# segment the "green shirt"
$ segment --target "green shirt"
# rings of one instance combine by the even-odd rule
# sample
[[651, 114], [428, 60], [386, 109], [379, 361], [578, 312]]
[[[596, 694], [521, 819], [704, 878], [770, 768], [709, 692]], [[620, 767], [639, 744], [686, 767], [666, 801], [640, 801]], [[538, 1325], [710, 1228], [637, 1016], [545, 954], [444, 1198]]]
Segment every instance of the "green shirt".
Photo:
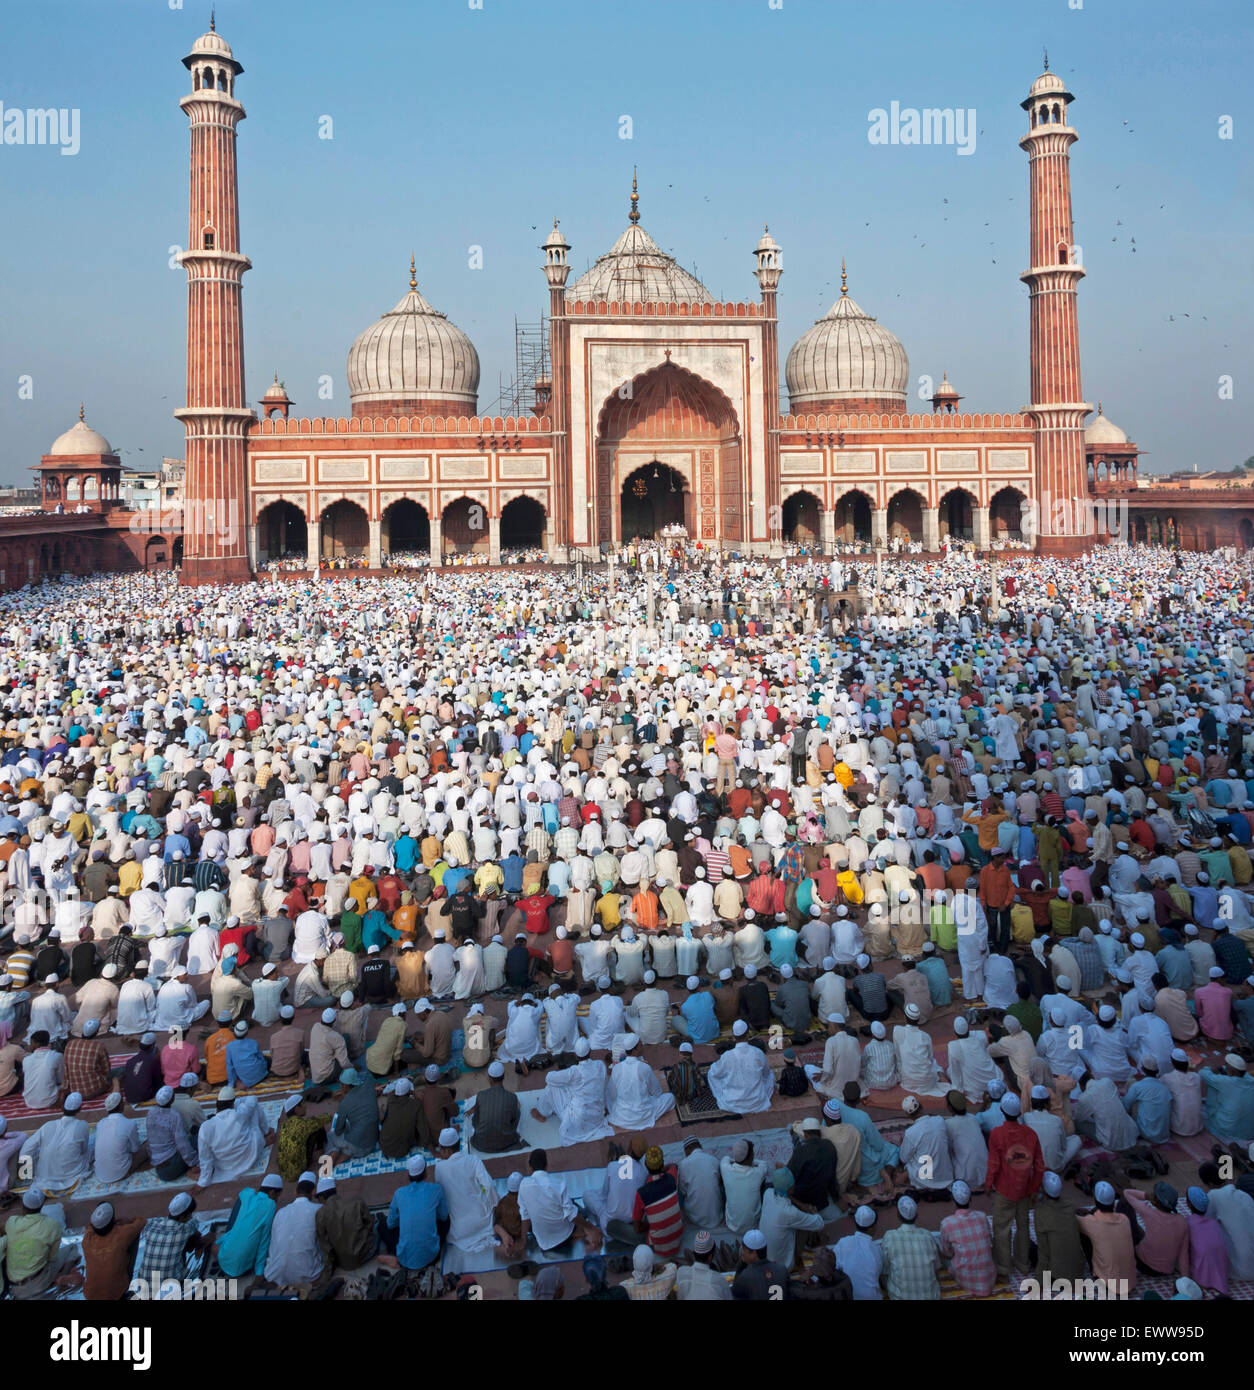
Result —
[[343, 935], [345, 948], [355, 954], [360, 954], [362, 950], [362, 915], [356, 912], [346, 909], [341, 912], [338, 929]]
[[10, 1283], [16, 1283], [26, 1280], [42, 1272], [59, 1249], [63, 1229], [60, 1223], [40, 1212], [19, 1214], [10, 1218], [5, 1228], [6, 1244], [5, 1272]]

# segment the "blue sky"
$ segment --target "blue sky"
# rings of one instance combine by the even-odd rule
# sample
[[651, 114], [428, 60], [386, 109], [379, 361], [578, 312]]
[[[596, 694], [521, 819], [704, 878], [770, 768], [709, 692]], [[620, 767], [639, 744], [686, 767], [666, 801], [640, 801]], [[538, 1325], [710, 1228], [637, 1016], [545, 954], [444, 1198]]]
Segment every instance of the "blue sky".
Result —
[[[245, 345], [249, 395], [256, 402], [277, 370], [302, 413], [349, 413], [344, 358], [353, 338], [404, 294], [412, 248], [424, 294], [473, 337], [484, 365], [479, 407], [486, 411], [513, 370], [513, 318], [537, 319], [548, 303], [538, 243], [559, 214], [577, 272], [608, 247], [626, 224], [632, 164], [640, 165], [642, 225], [722, 298], [755, 298], [751, 253], [766, 219], [783, 249], [780, 354], [838, 296], [840, 257], [848, 258], [851, 294], [904, 341], [913, 378], [947, 371], [971, 409], [1013, 410], [1027, 403], [1027, 169], [1020, 102], [1041, 67], [1042, 48], [1073, 91], [1075, 228], [1088, 273], [1079, 290], [1084, 390], [1148, 452], [1147, 468], [1228, 467], [1254, 453], [1250, 82], [1254, 10], [1246, 1], [1068, 0], [860, 3], [838, 0], [635, 0], [627, 6], [578, 0], [367, 0], [353, 7], [314, 0], [219, 0], [216, 23], [246, 69], [236, 88], [248, 114], [239, 138], [243, 248], [255, 266], [245, 279]], [[182, 429], [172, 416], [185, 391], [185, 275], [167, 262], [186, 235], [188, 132], [178, 101], [189, 87], [181, 59], [209, 16], [198, 0], [47, 0], [5, 7], [0, 99], [6, 107], [75, 107], [81, 111], [80, 153], [1, 144], [0, 482], [18, 482], [86, 400], [88, 417], [137, 467], [182, 454]], [[976, 149], [869, 144], [868, 112], [891, 104], [976, 109]], [[317, 401], [320, 375], [333, 377], [334, 403]], [[1222, 115], [1233, 117], [1234, 139], [1217, 138]], [[333, 140], [318, 139], [321, 116], [333, 117]], [[33, 378], [33, 399], [17, 399], [21, 376]], [[1233, 400], [1219, 399], [1222, 375], [1233, 377]], [[483, 247], [483, 269], [469, 268], [472, 246]]]

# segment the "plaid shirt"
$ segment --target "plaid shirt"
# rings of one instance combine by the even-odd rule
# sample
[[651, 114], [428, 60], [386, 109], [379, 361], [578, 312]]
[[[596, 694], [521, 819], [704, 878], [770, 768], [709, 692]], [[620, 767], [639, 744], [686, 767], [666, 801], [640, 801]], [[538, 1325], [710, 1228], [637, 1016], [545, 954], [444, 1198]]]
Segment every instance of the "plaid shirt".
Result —
[[551, 856], [550, 846], [551, 842], [549, 835], [541, 823], [536, 823], [527, 833], [525, 837], [525, 849], [529, 852], [534, 851], [540, 864], [547, 864]]
[[63, 1055], [65, 1093], [78, 1091], [86, 1100], [104, 1094], [111, 1086], [111, 1072], [109, 1054], [104, 1044], [95, 1039], [80, 1038], [68, 1039]]
[[997, 1277], [989, 1218], [981, 1212], [966, 1209], [957, 1211], [940, 1222], [940, 1252], [947, 1260], [954, 1277], [961, 1286], [976, 1297], [985, 1297], [992, 1293]]
[[553, 837], [553, 845], [555, 854], [562, 859], [572, 859], [578, 851], [580, 832], [571, 825], [560, 828]]
[[938, 1300], [940, 1292], [936, 1271], [940, 1264], [940, 1255], [931, 1233], [911, 1225], [904, 1225], [886, 1233], [882, 1241], [883, 1263], [883, 1284], [891, 1300]]
[[793, 841], [784, 852], [779, 863], [779, 876], [786, 882], [799, 883], [806, 877], [803, 859], [803, 849], [799, 843]]
[[154, 1281], [158, 1285], [166, 1279], [182, 1280], [187, 1277], [186, 1249], [189, 1241], [197, 1234], [198, 1228], [193, 1220], [182, 1222], [167, 1216], [149, 1218], [142, 1232], [142, 1252], [136, 1266], [134, 1277], [148, 1280], [151, 1288]]
[[358, 976], [356, 957], [345, 948], [338, 948], [330, 953], [323, 965], [322, 976], [328, 994], [338, 995], [347, 989], [355, 990]]

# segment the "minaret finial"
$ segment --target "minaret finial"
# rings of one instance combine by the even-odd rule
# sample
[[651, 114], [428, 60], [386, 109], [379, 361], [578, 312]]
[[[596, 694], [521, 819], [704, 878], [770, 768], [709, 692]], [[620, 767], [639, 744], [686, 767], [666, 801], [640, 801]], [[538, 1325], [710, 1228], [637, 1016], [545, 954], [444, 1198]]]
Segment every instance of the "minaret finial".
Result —
[[410, 291], [417, 290], [416, 273], [416, 264], [414, 255], [411, 251], [410, 278]]
[[211, 6], [210, 32], [216, 32], [216, 9]]
[[1098, 405], [1098, 410], [1099, 416], [1104, 415], [1103, 405], [1100, 399]]
[[1044, 50], [1044, 69], [1047, 73], [1049, 70], [1049, 66], [1048, 51], [1046, 47]]
[[847, 287], [846, 261], [842, 257], [841, 282], [841, 297], [847, 297], [848, 292]]
[[80, 422], [84, 422], [85, 418], [84, 403], [80, 401], [80, 405], [79, 418]]
[[637, 171], [635, 166], [633, 166], [633, 180], [631, 198], [631, 210], [629, 216], [629, 220], [633, 225], [638, 224], [640, 217], [638, 209], [639, 198], [638, 193]]

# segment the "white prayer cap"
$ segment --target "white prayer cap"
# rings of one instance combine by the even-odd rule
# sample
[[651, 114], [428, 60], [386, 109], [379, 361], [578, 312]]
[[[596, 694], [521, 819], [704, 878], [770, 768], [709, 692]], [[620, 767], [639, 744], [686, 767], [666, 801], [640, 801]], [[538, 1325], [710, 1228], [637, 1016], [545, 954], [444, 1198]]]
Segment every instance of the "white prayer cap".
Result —
[[318, 1179], [316, 1189], [316, 1195], [321, 1196], [328, 1192], [332, 1192], [336, 1190], [336, 1184], [334, 1178], [330, 1176], [326, 1176]]
[[1113, 1206], [1116, 1200], [1116, 1191], [1112, 1184], [1106, 1181], [1096, 1183], [1093, 1192], [1094, 1199], [1099, 1206], [1108, 1207]]
[[90, 1018], [84, 1023], [82, 1031], [82, 1036], [89, 1039], [96, 1036], [100, 1028], [100, 1020], [97, 1018]]
[[1054, 1026], [1059, 1027], [1064, 1026], [1066, 1015], [1061, 1009], [1054, 1009], [1050, 1011], [1050, 1021]]
[[912, 1021], [916, 1021], [921, 1017], [921, 1012], [918, 1005], [913, 1003], [907, 1003], [904, 1008], [905, 1016]]
[[331, 1025], [336, 1022], [337, 1014], [334, 1008], [329, 1007], [324, 1009], [321, 1015], [322, 1024]]
[[111, 980], [117, 976], [118, 972], [118, 968], [116, 964], [112, 963], [108, 963], [102, 969], [101, 974], [104, 979]]
[[863, 970], [867, 969], [871, 964], [869, 955], [863, 953], [856, 956], [856, 963], [859, 968]]
[[793, 968], [789, 963], [783, 963], [780, 968], [780, 974], [783, 979], [788, 979], [792, 978], [794, 973]]
[[906, 1221], [913, 1221], [917, 1215], [917, 1204], [913, 1198], [903, 1195], [896, 1203], [899, 1216]]
[[745, 978], [750, 979], [755, 978], [757, 973], [757, 968], [754, 964], [750, 963], [745, 965], [744, 970]]
[[837, 1012], [834, 1012], [827, 1015], [825, 1021], [830, 1024], [835, 1024], [842, 1025], [846, 1022], [845, 1015]]
[[171, 1199], [168, 1206], [168, 1213], [170, 1217], [177, 1218], [190, 1210], [193, 1204], [193, 1200], [190, 1194], [186, 1192], [180, 1192]]
[[884, 1039], [887, 1031], [884, 1024], [880, 1021], [876, 1020], [871, 1025], [871, 1030], [873, 1037], [880, 1039]]
[[279, 1009], [280, 1017], [285, 1020], [293, 1019], [295, 1011], [293, 1005], [284, 1005]]
[[97, 1231], [105, 1231], [114, 1219], [114, 1208], [106, 1201], [94, 1208], [89, 1218], [92, 1228]]
[[493, 1079], [500, 1079], [504, 1077], [505, 1073], [505, 1069], [503, 1064], [500, 1060], [495, 1060], [490, 1063], [487, 1069], [488, 1076]]
[[229, 1102], [234, 1100], [236, 1096], [235, 1088], [229, 1084], [220, 1089], [217, 1094], [217, 1098], [218, 1102]]
[[1056, 1198], [1062, 1193], [1062, 1179], [1056, 1172], [1048, 1171], [1043, 1175], [1042, 1188], [1050, 1198]]
[[420, 1177], [425, 1173], [427, 1165], [426, 1159], [421, 1155], [414, 1155], [409, 1158], [406, 1164], [406, 1168], [408, 1175], [412, 1178]]
[[1059, 990], [1065, 993], [1071, 992], [1072, 984], [1070, 977], [1064, 974], [1060, 974], [1057, 978], [1056, 984]]
[[700, 987], [700, 980], [698, 976], [692, 975], [687, 978], [685, 983], [688, 990], [693, 991]]
[[742, 1037], [746, 1035], [748, 1031], [748, 1026], [744, 1019], [737, 1019], [733, 1025], [733, 1033], [735, 1037]]
[[1132, 946], [1138, 949], [1145, 947], [1146, 938], [1139, 932], [1134, 932], [1130, 939]]
[[401, 1077], [395, 1084], [395, 1094], [399, 1097], [411, 1094], [414, 1088], [411, 1080], [407, 1077]]
[[80, 1092], [75, 1091], [68, 1094], [63, 1101], [63, 1109], [67, 1112], [74, 1113], [81, 1109], [83, 1102], [83, 1097]]
[[651, 969], [645, 971], [643, 975], [643, 983], [646, 985], [651, 985], [655, 983], [657, 977], [655, 972]]
[[869, 1202], [858, 1207], [854, 1215], [855, 1224], [861, 1229], [867, 1229], [875, 1223], [876, 1217], [875, 1209]]
[[424, 1071], [424, 1078], [429, 1084], [438, 1081], [441, 1073], [438, 1065], [434, 1064], [429, 1064]]
[[952, 1199], [958, 1206], [965, 1206], [969, 1203], [971, 1196], [971, 1189], [967, 1183], [959, 1179], [953, 1182], [950, 1189]]
[[767, 1249], [767, 1237], [760, 1229], [752, 1228], [746, 1232], [742, 1239], [742, 1244], [745, 1248], [756, 1251], [761, 1251]]
[[180, 1088], [195, 1088], [199, 1082], [199, 1077], [194, 1073], [190, 1072], [186, 1072], [181, 1076], [179, 1084]]
[[591, 1048], [589, 1041], [586, 1037], [580, 1036], [576, 1040], [574, 1049], [576, 1056], [583, 1058], [590, 1054]]
[[23, 1205], [26, 1210], [36, 1211], [41, 1208], [45, 1200], [45, 1192], [41, 1189], [32, 1185], [23, 1195]]
[[960, 1015], [955, 1018], [953, 1026], [955, 1034], [960, 1037], [968, 1036], [970, 1026], [968, 1020], [963, 1016]]
[[1224, 975], [1224, 969], [1218, 965], [1214, 965], [1209, 968], [1209, 977], [1213, 980], [1221, 979]]
[[458, 1147], [460, 1140], [458, 1132], [456, 1129], [450, 1126], [441, 1130], [438, 1139], [438, 1146], [444, 1148], [454, 1148]]
[[725, 967], [720, 970], [719, 975], [720, 980], [724, 981], [729, 980], [733, 977], [733, 971], [731, 967]]
[[105, 1107], [106, 1113], [111, 1113], [121, 1107], [123, 1103], [123, 1098], [120, 1092], [110, 1092], [105, 1101]]

